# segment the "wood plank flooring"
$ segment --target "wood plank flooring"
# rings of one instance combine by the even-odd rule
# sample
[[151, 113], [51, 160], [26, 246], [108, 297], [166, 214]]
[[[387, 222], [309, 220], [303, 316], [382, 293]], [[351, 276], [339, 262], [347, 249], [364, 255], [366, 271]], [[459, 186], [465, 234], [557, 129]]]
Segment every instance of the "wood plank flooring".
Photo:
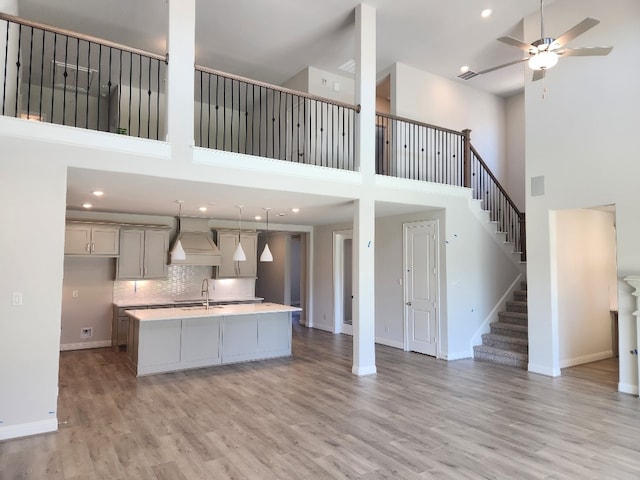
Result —
[[59, 413], [60, 427], [58, 433], [0, 442], [0, 479], [92, 480], [97, 479], [189, 480], [194, 479], [407, 479], [628, 479], [640, 477], [640, 401], [634, 396], [619, 393], [609, 384], [592, 380], [586, 371], [553, 379], [517, 369], [468, 360], [448, 362], [383, 346], [376, 347], [378, 375], [359, 378], [351, 374], [351, 338], [295, 326], [292, 358], [165, 374], [136, 379], [123, 364], [124, 354], [105, 349], [61, 353]]

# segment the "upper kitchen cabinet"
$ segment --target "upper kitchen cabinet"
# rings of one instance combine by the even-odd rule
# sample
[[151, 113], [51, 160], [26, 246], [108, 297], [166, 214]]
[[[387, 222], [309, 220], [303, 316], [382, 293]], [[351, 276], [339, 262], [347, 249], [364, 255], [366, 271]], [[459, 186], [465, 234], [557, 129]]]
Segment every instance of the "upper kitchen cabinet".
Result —
[[221, 253], [221, 262], [217, 272], [217, 278], [257, 277], [257, 233], [253, 231], [242, 231], [240, 235], [240, 241], [246, 256], [246, 261], [238, 262], [233, 260], [233, 255], [238, 243], [238, 231], [228, 231], [218, 230], [218, 247]]
[[168, 275], [167, 256], [169, 244], [169, 229], [146, 229], [122, 228], [120, 232], [120, 255], [117, 263], [116, 278], [122, 280], [150, 279], [155, 278], [164, 278]]
[[75, 223], [67, 223], [65, 230], [65, 244], [64, 253], [67, 255], [91, 255], [116, 257], [119, 253], [119, 227], [111, 225]]

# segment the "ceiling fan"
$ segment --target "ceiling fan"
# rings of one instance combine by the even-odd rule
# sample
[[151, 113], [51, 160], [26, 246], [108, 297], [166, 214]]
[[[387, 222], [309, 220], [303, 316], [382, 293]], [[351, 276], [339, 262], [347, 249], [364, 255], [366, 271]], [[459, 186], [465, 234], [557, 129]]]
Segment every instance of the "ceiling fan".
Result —
[[527, 61], [529, 66], [533, 71], [533, 81], [543, 79], [546, 71], [556, 65], [560, 57], [567, 56], [601, 56], [608, 55], [613, 47], [587, 47], [567, 48], [565, 45], [601, 22], [589, 16], [557, 38], [545, 37], [543, 9], [543, 0], [540, 0], [540, 26], [541, 34], [540, 39], [528, 44], [511, 36], [505, 36], [498, 38], [499, 41], [518, 48], [526, 52], [526, 57], [478, 72], [469, 70], [458, 76], [465, 80], [519, 63]]

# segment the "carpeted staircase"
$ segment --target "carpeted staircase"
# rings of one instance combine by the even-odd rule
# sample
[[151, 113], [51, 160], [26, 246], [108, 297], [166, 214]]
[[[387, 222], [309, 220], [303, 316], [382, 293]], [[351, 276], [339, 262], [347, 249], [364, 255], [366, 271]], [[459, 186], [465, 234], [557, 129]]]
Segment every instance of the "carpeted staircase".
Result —
[[528, 328], [526, 283], [522, 282], [520, 290], [515, 290], [513, 301], [507, 301], [506, 310], [498, 314], [499, 320], [490, 324], [490, 333], [482, 335], [483, 345], [474, 346], [474, 356], [476, 360], [488, 361], [494, 363], [528, 369]]

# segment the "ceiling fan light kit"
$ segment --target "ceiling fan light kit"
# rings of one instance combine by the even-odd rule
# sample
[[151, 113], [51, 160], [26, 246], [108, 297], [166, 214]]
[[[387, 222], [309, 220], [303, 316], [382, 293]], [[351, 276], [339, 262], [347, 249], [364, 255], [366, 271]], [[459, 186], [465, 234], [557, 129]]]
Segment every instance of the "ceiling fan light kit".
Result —
[[467, 80], [471, 78], [526, 61], [528, 65], [534, 72], [533, 81], [542, 79], [546, 70], [554, 67], [561, 56], [601, 56], [608, 55], [613, 47], [587, 47], [565, 48], [566, 44], [600, 23], [597, 19], [588, 17], [557, 38], [545, 37], [544, 25], [543, 0], [540, 4], [540, 39], [530, 44], [510, 36], [504, 36], [497, 39], [502, 42], [520, 49], [526, 53], [526, 57], [477, 72], [467, 71], [457, 77]]

